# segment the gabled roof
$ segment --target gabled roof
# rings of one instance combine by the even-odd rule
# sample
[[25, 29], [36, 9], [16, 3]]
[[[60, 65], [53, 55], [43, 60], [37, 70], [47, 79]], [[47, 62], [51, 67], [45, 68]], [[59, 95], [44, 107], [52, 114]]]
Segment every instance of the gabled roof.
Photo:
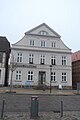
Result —
[[43, 26], [45, 26], [47, 28], [58, 37], [62, 37], [60, 35], [51, 28], [45, 23], [43, 23], [39, 25], [26, 32], [25, 31], [25, 35], [28, 34], [32, 34], [30, 33], [37, 29]]
[[0, 36], [0, 51], [3, 52], [10, 52], [10, 42], [6, 39], [8, 38]]

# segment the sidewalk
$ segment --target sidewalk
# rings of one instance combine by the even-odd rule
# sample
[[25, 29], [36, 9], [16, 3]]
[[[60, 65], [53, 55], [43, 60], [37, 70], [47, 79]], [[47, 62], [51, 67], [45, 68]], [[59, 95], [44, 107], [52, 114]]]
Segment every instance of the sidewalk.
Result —
[[[77, 94], [77, 90], [58, 90], [52, 89], [50, 94], [50, 90], [48, 89], [44, 91], [42, 90], [36, 90], [32, 88], [12, 88], [11, 91], [12, 93], [21, 94], [44, 94], [42, 95], [46, 94], [51, 95], [49, 94], [54, 95], [76, 95]], [[10, 92], [10, 87], [0, 87], [0, 93], [6, 93]], [[80, 94], [80, 93], [79, 92], [79, 94]]]

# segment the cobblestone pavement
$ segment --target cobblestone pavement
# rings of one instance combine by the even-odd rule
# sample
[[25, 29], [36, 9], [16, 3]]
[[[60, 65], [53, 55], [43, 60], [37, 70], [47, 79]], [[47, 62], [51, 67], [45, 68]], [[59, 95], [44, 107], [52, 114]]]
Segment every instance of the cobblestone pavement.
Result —
[[[38, 90], [39, 91], [34, 90], [34, 91], [30, 89], [26, 90], [24, 89], [14, 89], [14, 91], [16, 90], [16, 93], [5, 93], [5, 92], [7, 89], [0, 88], [0, 115], [1, 117], [2, 105], [3, 100], [5, 100], [4, 109], [4, 118], [2, 119], [0, 117], [0, 120], [32, 120], [30, 117], [31, 100], [31, 97], [34, 96], [39, 96], [39, 118], [38, 116], [37, 120], [80, 120], [80, 94], [74, 94], [78, 92], [75, 91], [71, 91], [73, 90], [67, 91], [69, 90], [65, 91], [61, 90], [57, 91], [52, 91], [52, 94], [49, 94], [49, 90], [44, 91]], [[62, 100], [63, 102], [63, 106], [64, 114], [62, 118], [60, 115], [60, 113], [56, 113], [56, 112], [60, 112], [61, 102]]]
[[4, 115], [2, 119], [0, 117], [0, 120], [80, 120], [80, 111], [68, 111], [64, 112], [63, 117], [62, 118], [60, 113], [46, 112], [39, 112], [39, 114], [37, 118], [38, 119], [31, 119], [30, 115], [31, 114], [27, 112], [26, 114], [26, 112], [22, 113], [23, 112], [19, 113], [20, 112], [17, 113], [13, 112], [15, 113], [9, 112], [11, 113], [4, 113]]
[[[63, 101], [63, 106], [64, 110], [68, 110], [66, 111], [71, 110], [76, 111], [80, 111], [80, 95], [60, 95], [62, 96], [58, 95], [60, 96], [52, 95], [38, 95], [39, 97], [39, 111], [42, 112], [42, 111], [49, 112], [56, 111], [60, 111], [61, 101]], [[30, 111], [31, 103], [31, 96], [33, 95], [19, 94], [5, 93], [5, 94], [3, 93], [1, 94], [0, 95], [0, 110], [1, 112], [2, 105], [2, 101], [5, 100], [4, 109], [4, 111], [9, 112], [28, 112]]]

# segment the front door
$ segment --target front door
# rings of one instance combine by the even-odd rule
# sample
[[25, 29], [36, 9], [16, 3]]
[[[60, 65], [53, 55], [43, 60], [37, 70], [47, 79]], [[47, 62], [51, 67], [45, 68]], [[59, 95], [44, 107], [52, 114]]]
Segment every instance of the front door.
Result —
[[42, 71], [39, 71], [39, 82], [38, 80], [39, 85], [43, 85], [46, 80], [46, 72]]

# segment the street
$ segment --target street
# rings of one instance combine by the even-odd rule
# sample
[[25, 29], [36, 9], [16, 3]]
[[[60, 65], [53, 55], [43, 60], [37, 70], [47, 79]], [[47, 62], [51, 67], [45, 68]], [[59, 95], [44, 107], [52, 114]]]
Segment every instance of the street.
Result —
[[[58, 95], [49, 95], [45, 94], [47, 95], [36, 95], [39, 96], [39, 111], [41, 112], [45, 111], [45, 112], [60, 111], [61, 100], [62, 102], [63, 100], [63, 109], [69, 111], [69, 110], [74, 111], [80, 111], [80, 95], [60, 95], [62, 96]], [[1, 94], [0, 95], [0, 111], [1, 113], [2, 105], [2, 101], [5, 100], [4, 109], [5, 112], [30, 112], [31, 102], [31, 96], [32, 96], [34, 95], [20, 94], [13, 94], [7, 93], [3, 93]]]

